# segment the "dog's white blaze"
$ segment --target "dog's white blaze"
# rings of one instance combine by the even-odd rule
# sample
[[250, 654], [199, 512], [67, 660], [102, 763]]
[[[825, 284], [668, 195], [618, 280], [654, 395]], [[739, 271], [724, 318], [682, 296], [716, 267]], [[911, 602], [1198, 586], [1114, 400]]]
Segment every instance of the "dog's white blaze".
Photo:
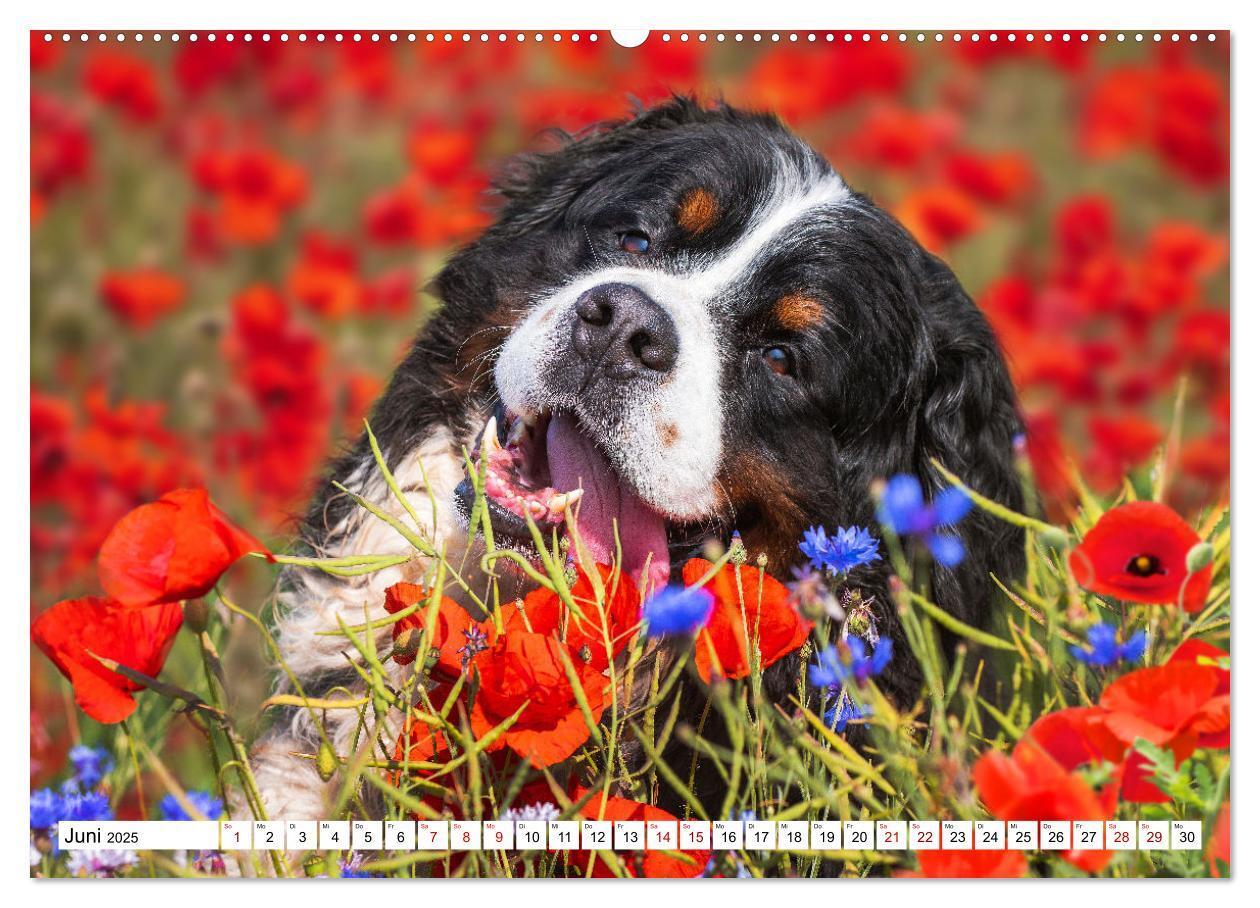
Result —
[[[724, 292], [746, 276], [767, 248], [814, 210], [844, 203], [852, 193], [835, 173], [820, 167], [804, 172], [780, 155], [777, 178], [766, 198], [759, 204], [743, 236], [719, 256], [697, 257], [678, 272], [629, 267], [603, 268], [586, 274], [539, 302], [507, 340], [496, 364], [495, 379], [501, 399], [510, 410], [529, 413], [566, 403], [551, 399], [542, 380], [557, 351], [570, 342], [568, 314], [582, 292], [604, 283], [621, 282], [640, 288], [673, 318], [680, 340], [679, 361], [669, 380], [649, 394], [625, 402], [615, 424], [592, 427], [603, 433], [606, 451], [616, 467], [646, 501], [668, 515], [690, 520], [713, 512], [717, 504], [714, 485], [722, 453], [722, 361], [714, 318], [721, 310]], [[666, 447], [659, 434], [666, 425], [676, 428], [676, 442]]]

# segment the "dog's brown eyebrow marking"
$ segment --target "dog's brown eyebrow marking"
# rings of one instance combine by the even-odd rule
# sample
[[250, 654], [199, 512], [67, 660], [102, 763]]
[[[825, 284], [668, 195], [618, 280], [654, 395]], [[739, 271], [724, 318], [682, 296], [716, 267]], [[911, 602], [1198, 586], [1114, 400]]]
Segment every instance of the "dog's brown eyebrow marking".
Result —
[[679, 429], [676, 423], [672, 423], [659, 424], [658, 432], [661, 442], [664, 447], [671, 447], [677, 442], [679, 435]]
[[800, 331], [818, 326], [825, 318], [825, 310], [822, 304], [804, 293], [796, 292], [785, 295], [776, 301], [773, 308], [773, 317], [779, 326], [787, 330]]
[[713, 193], [704, 188], [695, 188], [685, 193], [678, 206], [676, 218], [678, 226], [688, 233], [694, 235], [701, 233], [713, 226], [717, 219], [720, 211], [718, 203]]

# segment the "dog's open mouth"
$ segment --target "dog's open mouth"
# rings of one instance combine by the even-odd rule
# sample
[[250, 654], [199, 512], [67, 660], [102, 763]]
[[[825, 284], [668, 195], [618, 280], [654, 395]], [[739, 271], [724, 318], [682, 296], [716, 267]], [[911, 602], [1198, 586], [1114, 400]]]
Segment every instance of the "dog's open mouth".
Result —
[[[512, 413], [499, 406], [490, 418], [471, 457], [474, 469], [485, 472], [485, 497], [496, 544], [532, 554], [534, 546], [525, 515], [550, 539], [551, 529], [564, 529], [566, 510], [572, 509], [581, 542], [597, 563], [613, 564], [619, 553], [622, 567], [640, 583], [646, 570], [648, 586], [658, 588], [667, 582], [670, 568], [668, 519], [646, 503], [614, 469], [599, 446], [571, 412], [549, 412], [531, 416]], [[466, 517], [472, 512], [474, 488], [471, 478], [466, 477], [456, 491], [461, 511]]]

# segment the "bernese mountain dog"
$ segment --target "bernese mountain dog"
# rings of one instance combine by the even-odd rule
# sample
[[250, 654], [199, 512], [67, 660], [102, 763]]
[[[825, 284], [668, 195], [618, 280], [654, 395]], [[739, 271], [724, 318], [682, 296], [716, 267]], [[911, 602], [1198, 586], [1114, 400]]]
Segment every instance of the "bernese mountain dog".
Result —
[[[623, 121], [564, 138], [557, 148], [510, 161], [496, 186], [503, 200], [492, 227], [453, 255], [432, 284], [441, 305], [420, 333], [369, 418], [380, 448], [428, 537], [474, 580], [482, 542], [466, 528], [471, 492], [464, 450], [482, 470], [495, 544], [530, 546], [524, 513], [541, 527], [562, 526], [565, 507], [574, 508], [583, 540], [598, 560], [611, 561], [616, 522], [623, 567], [658, 588], [711, 538], [727, 544], [734, 534], [782, 580], [804, 560], [797, 545], [809, 525], [877, 527], [872, 484], [896, 473], [914, 473], [928, 490], [943, 485], [934, 458], [990, 499], [1016, 507], [1022, 499], [1012, 446], [1022, 430], [1012, 385], [991, 329], [949, 268], [773, 116], [676, 98]], [[382, 617], [385, 587], [424, 574], [423, 558], [381, 572], [345, 579], [294, 569], [280, 581], [275, 635], [287, 668], [279, 683], [318, 697], [362, 687], [337, 626]], [[319, 746], [308, 709], [292, 709], [255, 746], [255, 771], [270, 817], [324, 818], [329, 787], [309, 757]], [[934, 601], [969, 624], [984, 626], [996, 577], [1014, 576], [1023, 561], [1019, 531], [978, 511], [958, 527], [969, 556], [957, 567], [931, 569]], [[411, 551], [395, 531], [331, 483], [314, 500], [301, 535], [308, 552], [328, 557]], [[915, 701], [922, 681], [891, 602], [887, 559], [856, 570], [848, 581], [871, 597], [879, 632], [894, 639], [895, 662], [880, 678], [886, 693], [905, 706]], [[380, 475], [366, 436], [332, 467], [330, 479], [387, 513], [404, 514]], [[323, 719], [339, 753], [354, 751], [359, 715], [342, 709]], [[767, 671], [766, 690], [783, 699], [800, 670], [799, 659], [787, 658]], [[388, 625], [378, 631], [382, 658], [391, 651]]]

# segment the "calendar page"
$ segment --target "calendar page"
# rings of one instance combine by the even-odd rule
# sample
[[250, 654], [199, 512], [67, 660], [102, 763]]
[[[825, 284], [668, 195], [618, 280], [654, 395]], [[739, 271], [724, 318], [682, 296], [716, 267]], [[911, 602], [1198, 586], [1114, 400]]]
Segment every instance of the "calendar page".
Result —
[[40, 28], [29, 31], [30, 500], [30, 876], [37, 878], [1229, 878], [1231, 857], [1230, 38], [1229, 30], [925, 29], [599, 30], [329, 29], [206, 30]]

